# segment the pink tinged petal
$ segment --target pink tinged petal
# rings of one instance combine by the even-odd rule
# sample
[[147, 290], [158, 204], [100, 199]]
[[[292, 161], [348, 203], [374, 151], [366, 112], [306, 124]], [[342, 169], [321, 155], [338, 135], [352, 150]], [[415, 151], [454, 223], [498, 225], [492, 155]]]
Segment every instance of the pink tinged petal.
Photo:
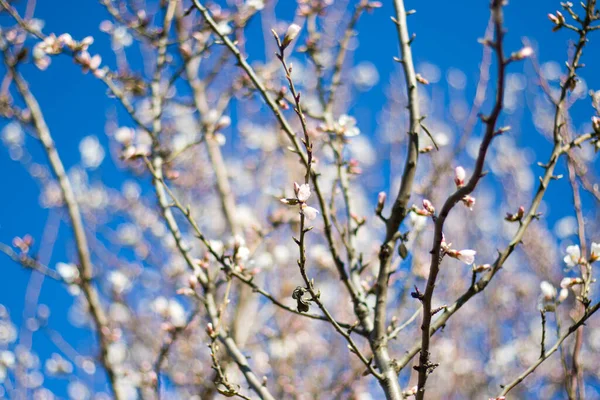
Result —
[[299, 201], [303, 202], [307, 201], [311, 194], [310, 186], [307, 184], [301, 184], [297, 193], [297, 197]]
[[304, 205], [303, 204], [302, 211], [303, 213], [308, 220], [315, 220], [319, 212], [317, 209]]
[[455, 168], [455, 174], [454, 181], [457, 187], [458, 185], [459, 187], [464, 185], [464, 181], [466, 177], [466, 173], [463, 167], [459, 166]]
[[424, 199], [422, 203], [425, 210], [431, 215], [435, 213], [435, 209], [433, 205], [428, 199]]
[[557, 300], [559, 303], [563, 302], [567, 298], [569, 294], [569, 290], [565, 288], [561, 289], [561, 290]]
[[91, 59], [89, 65], [89, 66], [91, 70], [95, 70], [100, 66], [101, 62], [101, 56], [99, 55], [94, 55]]
[[591, 262], [594, 262], [600, 259], [600, 244], [592, 242], [591, 247]]
[[540, 284], [540, 289], [545, 300], [549, 301], [553, 300], [556, 296], [557, 292], [555, 287], [550, 283], [546, 281], [542, 281]]
[[474, 264], [476, 252], [475, 250], [467, 249], [463, 249], [465, 250], [461, 250], [456, 253], [456, 258], [468, 265]]
[[469, 195], [466, 195], [462, 200], [462, 201], [465, 206], [471, 210], [473, 210], [473, 208], [476, 202], [476, 199], [473, 197]]

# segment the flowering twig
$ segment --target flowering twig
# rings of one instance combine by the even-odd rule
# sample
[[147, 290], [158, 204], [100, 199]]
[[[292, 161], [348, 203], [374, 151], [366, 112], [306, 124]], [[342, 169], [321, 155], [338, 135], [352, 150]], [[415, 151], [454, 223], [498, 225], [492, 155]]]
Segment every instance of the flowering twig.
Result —
[[432, 298], [441, 261], [441, 255], [444, 223], [452, 208], [460, 201], [473, 191], [482, 176], [484, 161], [491, 142], [496, 135], [496, 124], [503, 106], [505, 74], [505, 69], [511, 59], [506, 60], [503, 49], [503, 15], [502, 10], [503, 0], [492, 0], [491, 7], [491, 12], [494, 25], [494, 41], [488, 44], [495, 50], [498, 67], [496, 100], [491, 114], [484, 118], [486, 129], [480, 148], [474, 171], [468, 182], [464, 185], [459, 187], [454, 194], [447, 199], [436, 220], [430, 269], [423, 301], [422, 343], [420, 353], [419, 364], [416, 368], [418, 372], [418, 383], [417, 400], [423, 400], [425, 392], [425, 386], [428, 376], [432, 371], [429, 354], [430, 336], [430, 329], [432, 316]]

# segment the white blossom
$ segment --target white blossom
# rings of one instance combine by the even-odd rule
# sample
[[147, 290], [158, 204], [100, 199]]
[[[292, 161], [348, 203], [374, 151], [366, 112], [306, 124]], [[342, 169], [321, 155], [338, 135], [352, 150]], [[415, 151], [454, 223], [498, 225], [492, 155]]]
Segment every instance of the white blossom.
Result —
[[255, 9], [256, 10], [262, 10], [264, 7], [264, 0], [247, 0], [246, 3], [247, 6]]
[[598, 261], [596, 260], [600, 259], [600, 243], [596, 243], [592, 242], [591, 245], [591, 254], [590, 256], [591, 262]]
[[555, 287], [552, 284], [547, 281], [543, 281], [540, 283], [540, 287], [542, 294], [543, 298], [545, 301], [549, 301], [553, 300], [556, 296], [557, 295], [557, 291]]
[[2, 131], [2, 139], [5, 144], [9, 146], [20, 146], [23, 144], [25, 136], [20, 124], [15, 122], [11, 122], [6, 124]]
[[236, 258], [240, 261], [242, 262], [247, 261], [250, 255], [250, 251], [248, 247], [244, 246], [240, 246], [237, 250], [236, 254]]
[[65, 282], [70, 284], [76, 281], [79, 277], [79, 272], [78, 267], [73, 264], [60, 262], [56, 264], [56, 269], [59, 274]]
[[339, 118], [337, 122], [337, 127], [339, 132], [345, 137], [352, 137], [356, 136], [360, 134], [360, 130], [356, 125], [356, 119], [346, 114], [342, 114]]
[[578, 245], [572, 245], [567, 247], [566, 251], [567, 255], [564, 257], [564, 261], [568, 267], [573, 267], [578, 264], [581, 258], [581, 253], [580, 249]]
[[319, 211], [316, 209], [305, 204], [303, 204], [302, 208], [302, 212], [306, 217], [309, 220], [315, 220]]
[[129, 278], [123, 272], [119, 271], [112, 271], [109, 275], [108, 279], [111, 284], [114, 291], [120, 294], [124, 292], [128, 291], [131, 286], [131, 282]]
[[299, 188], [297, 195], [298, 200], [302, 202], [303, 202], [307, 201], [311, 194], [310, 186], [307, 184], [301, 184]]
[[456, 258], [461, 261], [468, 265], [474, 264], [476, 252], [475, 250], [467, 249], [463, 249], [465, 250], [460, 250], [456, 252]]
[[105, 156], [105, 152], [98, 139], [96, 136], [87, 136], [80, 142], [79, 147], [80, 152], [83, 165], [88, 168], [93, 169], [97, 168], [102, 162]]

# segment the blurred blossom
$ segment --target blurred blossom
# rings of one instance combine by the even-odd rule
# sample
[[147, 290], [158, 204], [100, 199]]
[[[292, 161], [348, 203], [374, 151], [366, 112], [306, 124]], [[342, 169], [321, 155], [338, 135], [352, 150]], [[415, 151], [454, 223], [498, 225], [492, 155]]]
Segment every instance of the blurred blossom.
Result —
[[232, 33], [233, 31], [228, 22], [226, 21], [222, 21], [217, 24], [217, 28], [218, 32], [222, 35], [228, 35]]
[[356, 159], [361, 165], [367, 166], [371, 166], [378, 160], [378, 156], [376, 151], [371, 144], [368, 138], [364, 136], [356, 136], [353, 140], [349, 142], [347, 146], [351, 153], [351, 157]]
[[122, 364], [127, 359], [128, 347], [126, 343], [122, 341], [117, 341], [110, 344], [108, 348], [108, 358], [110, 363], [114, 365], [118, 365]]
[[577, 231], [577, 222], [575, 216], [565, 216], [557, 221], [554, 226], [554, 231], [559, 239], [563, 239], [575, 234]]
[[251, 149], [261, 149], [268, 152], [276, 149], [278, 145], [276, 132], [270, 127], [266, 126], [256, 125], [246, 120], [239, 123], [239, 129], [243, 136], [247, 145]]
[[209, 243], [214, 252], [220, 255], [223, 254], [224, 248], [224, 243], [218, 240], [211, 240]]
[[246, 4], [247, 6], [255, 9], [256, 10], [262, 10], [264, 7], [264, 0], [246, 0]]
[[131, 223], [126, 223], [124, 224], [120, 224], [117, 230], [118, 240], [119, 238], [120, 243], [126, 246], [133, 246], [137, 244], [141, 239], [141, 233], [138, 227]]
[[274, 250], [273, 253], [277, 264], [282, 265], [286, 264], [289, 260], [290, 256], [290, 251], [287, 246], [281, 245], [277, 245]]
[[412, 212], [410, 213], [409, 214], [409, 220], [415, 231], [419, 231], [423, 229], [427, 223], [428, 217]]
[[128, 145], [131, 144], [135, 136], [135, 130], [129, 127], [119, 127], [115, 132], [114, 137], [116, 141], [124, 145]]
[[6, 146], [19, 146], [23, 145], [25, 136], [20, 124], [16, 122], [11, 122], [6, 124], [2, 131], [2, 140]]
[[108, 279], [113, 289], [116, 293], [121, 294], [129, 290], [131, 286], [131, 282], [129, 278], [125, 274], [120, 271], [111, 271], [109, 275]]
[[548, 301], [552, 300], [556, 297], [557, 293], [557, 291], [555, 287], [550, 283], [546, 281], [542, 281], [540, 284], [540, 287], [543, 298]]
[[17, 329], [10, 321], [2, 320], [0, 322], [0, 345], [5, 346], [13, 342], [17, 339]]
[[119, 27], [114, 28], [112, 32], [112, 49], [116, 51], [131, 46], [132, 42], [133, 42], [133, 38], [126, 27], [122, 26], [117, 26]]
[[435, 142], [439, 147], [443, 147], [446, 146], [450, 143], [450, 139], [449, 137], [446, 133], [440, 132], [433, 135], [434, 137]]
[[76, 265], [69, 263], [60, 262], [56, 264], [56, 269], [57, 271], [65, 282], [71, 284], [75, 282], [79, 277], [79, 271]]
[[128, 308], [124, 305], [120, 303], [112, 303], [109, 308], [109, 315], [111, 320], [117, 323], [121, 323], [122, 324], [128, 322], [132, 317], [132, 316]]
[[375, 65], [371, 62], [363, 61], [354, 67], [351, 73], [353, 82], [359, 90], [364, 91], [370, 90], [373, 87], [379, 82], [379, 74]]
[[441, 78], [441, 73], [440, 69], [437, 65], [427, 62], [423, 62], [418, 64], [417, 69], [425, 79], [426, 78], [431, 84], [439, 82]]
[[183, 327], [186, 323], [186, 315], [185, 311], [183, 307], [180, 303], [173, 299], [168, 299], [162, 296], [160, 296], [152, 302], [151, 309], [156, 313], [160, 315], [165, 319], [172, 323], [176, 327]]
[[127, 200], [132, 201], [137, 201], [139, 198], [141, 194], [141, 189], [137, 182], [128, 180], [124, 182], [122, 186], [122, 190], [123, 194]]
[[350, 116], [346, 114], [342, 114], [337, 121], [336, 130], [344, 136], [347, 137], [353, 137], [359, 135], [360, 131], [356, 124], [357, 122], [355, 118]]
[[45, 363], [45, 369], [48, 374], [52, 375], [67, 374], [71, 374], [73, 371], [73, 367], [72, 363], [67, 360], [57, 353], [53, 353], [50, 359], [47, 359]]
[[544, 78], [549, 81], [557, 81], [560, 79], [561, 71], [560, 65], [554, 61], [549, 61], [542, 64], [540, 70], [541, 68], [541, 73]]
[[11, 322], [7, 320], [0, 320], [0, 345], [5, 346], [15, 341], [17, 337], [17, 330], [15, 326]]
[[450, 68], [447, 72], [446, 77], [448, 84], [453, 88], [459, 90], [464, 90], [466, 86], [467, 81], [467, 77], [461, 70], [454, 68]]
[[105, 152], [98, 139], [96, 136], [87, 136], [80, 142], [79, 147], [80, 152], [83, 165], [88, 168], [93, 169], [97, 168], [102, 162], [105, 156]]
[[75, 380], [68, 383], [67, 389], [68, 395], [71, 400], [87, 400], [91, 398], [90, 390], [79, 380]]

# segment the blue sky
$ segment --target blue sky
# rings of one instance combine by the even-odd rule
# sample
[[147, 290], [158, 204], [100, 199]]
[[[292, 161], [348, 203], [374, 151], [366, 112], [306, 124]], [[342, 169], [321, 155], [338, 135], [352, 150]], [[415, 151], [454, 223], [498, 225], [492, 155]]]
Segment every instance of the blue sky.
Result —
[[[22, 71], [39, 101], [67, 169], [79, 162], [79, 141], [86, 135], [97, 135], [105, 144], [104, 132], [107, 112], [123, 113], [114, 101], [105, 96], [105, 86], [91, 76], [82, 75], [79, 67], [66, 57], [55, 57], [47, 71], [41, 72], [30, 66], [23, 67]], [[418, 35], [413, 47], [415, 63], [427, 62], [437, 65], [443, 74], [450, 68], [458, 68], [468, 76], [467, 95], [473, 95], [478, 74], [482, 46], [476, 42], [484, 34], [488, 17], [488, 1], [451, 2], [447, 1], [418, 2], [408, 0], [407, 8], [417, 8], [417, 13], [409, 18], [410, 30]], [[354, 56], [357, 61], [369, 60], [377, 66], [381, 78], [380, 84], [356, 100], [354, 109], [369, 109], [370, 120], [360, 120], [359, 124], [364, 131], [375, 130], [377, 113], [387, 103], [383, 93], [392, 72], [399, 67], [391, 58], [398, 55], [398, 45], [394, 26], [390, 20], [393, 10], [390, 1], [384, 1], [384, 7], [361, 18], [358, 26], [360, 45]], [[49, 214], [38, 205], [39, 188], [26, 171], [10, 159], [5, 148], [0, 148], [0, 168], [3, 178], [0, 200], [0, 242], [10, 243], [13, 237], [29, 233], [39, 239]], [[566, 42], [574, 36], [565, 30], [553, 34], [546, 14], [559, 8], [559, 1], [531, 0], [511, 3], [504, 11], [508, 31], [505, 47], [509, 53], [522, 47], [522, 38], [527, 37], [536, 44], [537, 56], [541, 61], [556, 60], [562, 66], [566, 57]], [[102, 55], [104, 63], [114, 67], [116, 62], [111, 54], [109, 37], [98, 30], [99, 22], [110, 17], [98, 1], [62, 0], [60, 2], [38, 1], [35, 15], [46, 22], [44, 32], [69, 33], [76, 39], [91, 35], [96, 39], [92, 51]], [[4, 278], [0, 283], [0, 302], [8, 308], [18, 325], [22, 322], [21, 312], [24, 304], [25, 290], [30, 274], [0, 255]], [[87, 333], [68, 327], [66, 312], [72, 300], [62, 286], [46, 281], [39, 302], [53, 304], [52, 327], [59, 329], [67, 328], [66, 336], [76, 348], [90, 343]], [[50, 264], [65, 260], [73, 254], [68, 226], [61, 224], [58, 238]], [[92, 173], [91, 178], [117, 184], [124, 175], [106, 160], [102, 167]], [[537, 137], [530, 119], [524, 117], [519, 142], [526, 146], [533, 146]], [[600, 53], [597, 45], [592, 45], [596, 51], [587, 51], [583, 59], [588, 71], [600, 71]], [[548, 192], [548, 201], [550, 205], [570, 203], [562, 194], [568, 183], [564, 181]], [[34, 339], [35, 347], [43, 359], [57, 350], [39, 333]], [[588, 122], [592, 111], [588, 102], [582, 101], [572, 116]], [[293, 10], [285, 0], [276, 9], [284, 19], [292, 20]], [[29, 139], [29, 149], [37, 162], [46, 163], [38, 145]], [[261, 58], [264, 52], [259, 41], [256, 46], [249, 46], [250, 60]], [[600, 75], [587, 73], [586, 79], [589, 88], [600, 88]], [[548, 147], [544, 145], [536, 148], [541, 161], [546, 156]], [[4, 15], [0, 20], [3, 27], [13, 24]], [[258, 30], [261, 26], [256, 19], [250, 29]], [[549, 213], [550, 222], [563, 215]]]

